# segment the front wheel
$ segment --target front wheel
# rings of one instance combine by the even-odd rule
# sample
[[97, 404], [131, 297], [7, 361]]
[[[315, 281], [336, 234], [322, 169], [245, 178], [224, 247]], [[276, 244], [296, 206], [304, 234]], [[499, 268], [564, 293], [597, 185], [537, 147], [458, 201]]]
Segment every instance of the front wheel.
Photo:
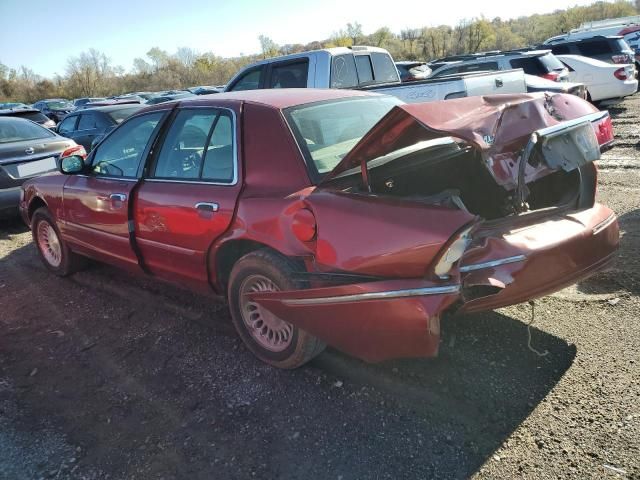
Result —
[[69, 249], [62, 239], [53, 219], [47, 209], [43, 207], [35, 211], [32, 218], [31, 225], [33, 240], [37, 248], [40, 259], [47, 268], [54, 273], [60, 276], [66, 276], [71, 274], [80, 269], [85, 263], [85, 259], [69, 250]]
[[234, 265], [229, 282], [229, 304], [234, 325], [239, 335], [249, 350], [261, 360], [276, 367], [292, 369], [305, 364], [324, 350], [325, 344], [313, 336], [291, 324], [277, 317], [246, 297], [248, 293], [256, 292], [303, 289], [303, 284], [293, 279], [293, 275], [300, 270], [295, 264], [279, 254], [266, 250], [260, 250], [245, 255]]

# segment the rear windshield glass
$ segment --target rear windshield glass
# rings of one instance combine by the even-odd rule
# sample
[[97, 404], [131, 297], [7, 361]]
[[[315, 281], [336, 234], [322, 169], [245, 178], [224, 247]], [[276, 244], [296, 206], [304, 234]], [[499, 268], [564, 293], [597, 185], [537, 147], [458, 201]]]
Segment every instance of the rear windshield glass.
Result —
[[45, 128], [24, 119], [12, 118], [4, 118], [0, 120], [0, 144], [30, 140], [53, 137], [56, 136]]
[[16, 111], [13, 115], [17, 117], [23, 118], [36, 122], [40, 123], [41, 122], [46, 121], [49, 119], [45, 115], [39, 112], [24, 112]]
[[142, 108], [140, 107], [133, 107], [129, 108], [125, 108], [109, 112], [108, 114], [114, 122], [118, 124], [128, 117], [136, 112]]
[[580, 53], [586, 56], [607, 55], [613, 53], [612, 46], [608, 41], [604, 40], [600, 41], [581, 42], [577, 43], [577, 47]]
[[306, 158], [312, 171], [312, 178], [330, 172], [372, 127], [395, 106], [404, 103], [396, 98], [387, 96], [375, 98], [361, 98], [324, 102], [291, 108], [286, 110], [286, 117]]
[[565, 67], [563, 65], [553, 54], [549, 53], [541, 56], [528, 56], [511, 60], [510, 63], [513, 68], [521, 68], [528, 74], [540, 76], [554, 71], [561, 70]]

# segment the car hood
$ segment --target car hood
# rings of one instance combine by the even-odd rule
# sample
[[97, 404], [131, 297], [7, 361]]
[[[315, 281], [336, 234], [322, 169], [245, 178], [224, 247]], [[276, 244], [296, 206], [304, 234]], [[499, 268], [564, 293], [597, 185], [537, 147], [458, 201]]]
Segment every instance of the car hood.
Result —
[[[561, 94], [531, 93], [527, 94], [479, 96], [435, 102], [398, 105], [390, 110], [347, 154], [334, 169], [321, 180], [320, 185], [325, 185], [333, 179], [359, 169], [363, 170], [367, 163], [399, 150], [423, 141], [452, 137], [466, 141], [481, 151], [484, 162], [497, 183], [508, 189], [517, 188], [519, 174], [517, 166], [519, 156], [535, 131], [599, 112], [591, 104], [573, 95]], [[550, 170], [547, 165], [540, 164], [536, 167], [527, 167], [526, 182], [540, 177]]]

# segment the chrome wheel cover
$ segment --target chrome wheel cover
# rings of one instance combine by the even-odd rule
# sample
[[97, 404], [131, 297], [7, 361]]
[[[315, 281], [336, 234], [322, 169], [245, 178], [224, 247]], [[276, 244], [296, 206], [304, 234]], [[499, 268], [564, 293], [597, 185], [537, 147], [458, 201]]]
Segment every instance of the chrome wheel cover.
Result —
[[277, 317], [256, 303], [252, 302], [247, 299], [247, 294], [255, 292], [280, 291], [279, 287], [271, 280], [263, 275], [256, 274], [251, 275], [244, 279], [240, 287], [240, 308], [243, 321], [252, 338], [264, 349], [274, 352], [281, 352], [291, 345], [293, 335], [293, 326]]
[[62, 248], [57, 234], [55, 230], [48, 222], [43, 220], [38, 223], [37, 228], [37, 232], [38, 246], [46, 262], [53, 267], [59, 267], [62, 261]]

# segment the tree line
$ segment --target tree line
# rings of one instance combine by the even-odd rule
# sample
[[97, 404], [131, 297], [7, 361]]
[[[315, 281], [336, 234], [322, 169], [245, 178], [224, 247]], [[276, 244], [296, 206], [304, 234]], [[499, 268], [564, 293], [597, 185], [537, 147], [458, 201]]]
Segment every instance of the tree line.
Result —
[[357, 22], [350, 23], [324, 40], [301, 44], [278, 45], [266, 35], [259, 35], [260, 53], [224, 59], [211, 52], [200, 53], [190, 48], [180, 47], [172, 54], [156, 47], [149, 50], [144, 58], [136, 58], [130, 71], [116, 65], [102, 52], [91, 49], [68, 59], [64, 74], [49, 78], [42, 77], [26, 66], [11, 70], [0, 62], [0, 101], [12, 101], [33, 102], [39, 99], [57, 97], [74, 98], [90, 96], [105, 96], [135, 91], [153, 91], [185, 88], [197, 85], [218, 85], [226, 83], [241, 67], [260, 59], [309, 50], [338, 46], [369, 45], [387, 48], [396, 60], [428, 60], [453, 54], [516, 48], [537, 44], [552, 36], [568, 31], [584, 22], [638, 14], [640, 10], [640, 1], [617, 0], [613, 2], [599, 1], [588, 6], [577, 6], [547, 14], [525, 16], [510, 20], [478, 18], [461, 20], [456, 26], [444, 25], [402, 30], [395, 33], [385, 26], [369, 34], [364, 33], [361, 25]]

